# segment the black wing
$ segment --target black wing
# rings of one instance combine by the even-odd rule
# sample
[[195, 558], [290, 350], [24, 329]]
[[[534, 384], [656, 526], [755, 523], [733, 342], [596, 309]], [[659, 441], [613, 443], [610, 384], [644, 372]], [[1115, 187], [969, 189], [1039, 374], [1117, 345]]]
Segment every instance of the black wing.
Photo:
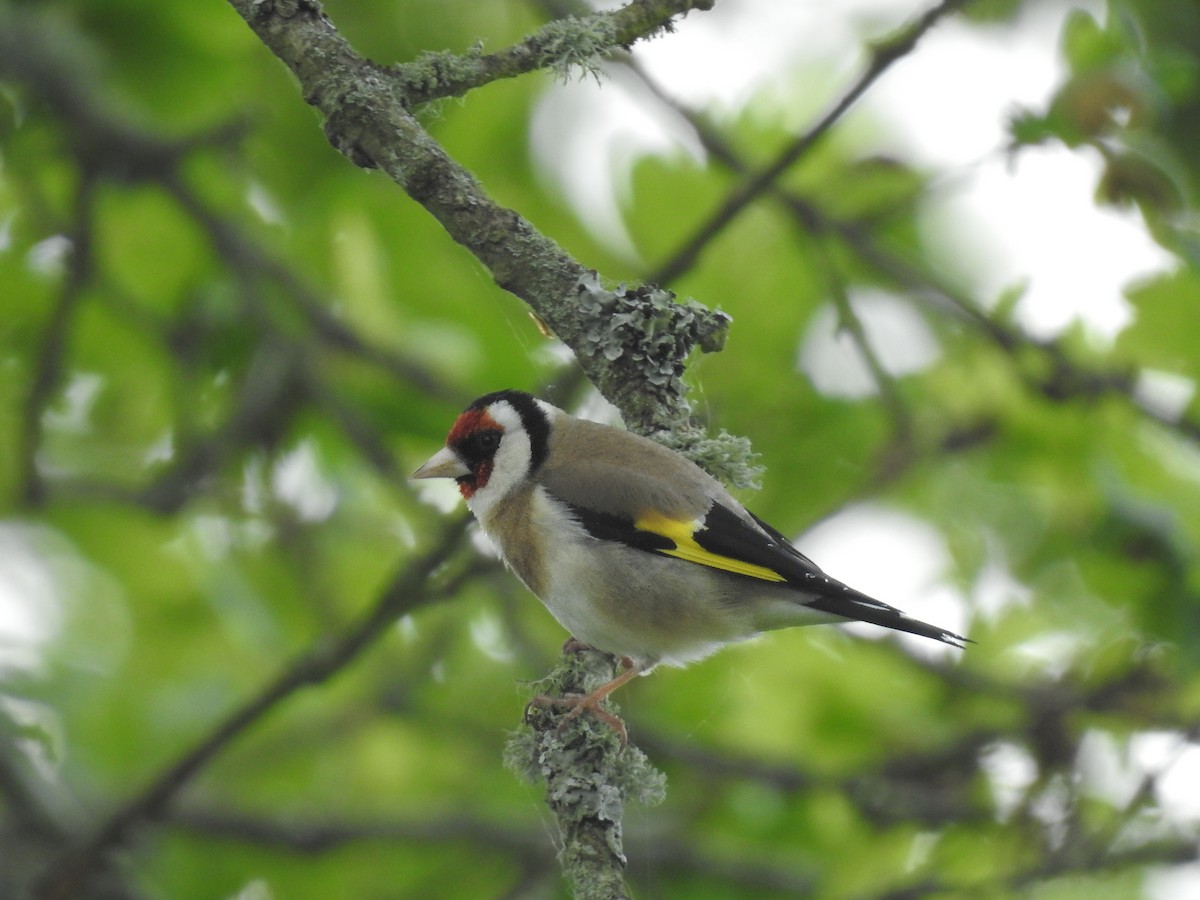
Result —
[[573, 513], [588, 532], [599, 539], [619, 542], [640, 550], [671, 556], [747, 578], [790, 585], [802, 596], [798, 601], [815, 610], [855, 621], [862, 621], [961, 647], [968, 639], [942, 628], [909, 617], [898, 609], [874, 599], [826, 575], [817, 565], [797, 550], [779, 531], [750, 514], [758, 529], [719, 501], [712, 504], [702, 521], [685, 522], [657, 514], [646, 514], [637, 520], [572, 506]]

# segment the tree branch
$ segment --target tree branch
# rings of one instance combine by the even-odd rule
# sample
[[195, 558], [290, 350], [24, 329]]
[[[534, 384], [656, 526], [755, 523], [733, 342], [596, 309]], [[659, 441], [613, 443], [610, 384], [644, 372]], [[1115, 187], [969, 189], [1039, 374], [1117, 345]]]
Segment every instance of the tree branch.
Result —
[[633, 0], [620, 9], [581, 16], [570, 16], [553, 21], [518, 43], [500, 52], [486, 55], [476, 52], [459, 55], [447, 52], [423, 54], [414, 61], [393, 67], [390, 71], [411, 106], [441, 98], [460, 95], [496, 80], [509, 78], [550, 67], [559, 77], [566, 79], [574, 69], [598, 77], [600, 64], [604, 55], [618, 48], [628, 49], [633, 43], [673, 29], [673, 19], [693, 9], [710, 10], [716, 0]]
[[466, 842], [495, 850], [509, 856], [519, 856], [554, 863], [549, 857], [543, 829], [534, 827], [515, 827], [511, 821], [492, 821], [468, 814], [441, 814], [419, 819], [369, 822], [306, 821], [291, 819], [276, 821], [215, 809], [187, 809], [174, 812], [169, 817], [170, 825], [209, 835], [215, 835], [243, 842], [281, 848], [303, 855], [316, 855], [340, 849], [350, 844], [366, 841], [390, 841], [399, 843]]
[[422, 556], [409, 561], [360, 620], [335, 640], [320, 639], [253, 697], [216, 726], [194, 746], [152, 780], [148, 786], [107, 818], [87, 841], [68, 853], [44, 874], [36, 890], [37, 900], [66, 900], [84, 895], [87, 883], [103, 865], [108, 852], [125, 842], [135, 828], [162, 815], [181, 790], [233, 741], [302, 688], [323, 683], [341, 671], [401, 616], [457, 589], [470, 570], [439, 585], [431, 584], [431, 575], [458, 549], [469, 519], [461, 516], [446, 528], [436, 543]]
[[[1144, 417], [1192, 442], [1200, 443], [1200, 419], [1188, 415], [1170, 416], [1137, 394], [1135, 373], [1132, 368], [1096, 369], [1075, 361], [1057, 341], [1035, 339], [1017, 326], [985, 314], [978, 305], [912, 262], [884, 247], [861, 223], [836, 219], [804, 196], [775, 184], [768, 184], [765, 192], [785, 208], [794, 221], [818, 237], [834, 236], [870, 266], [940, 312], [953, 317], [979, 332], [1013, 359], [1014, 369], [1031, 387], [1053, 402], [1118, 393]], [[657, 99], [686, 120], [709, 155], [734, 173], [749, 178], [751, 169], [725, 138], [696, 112], [671, 98], [632, 61], [626, 60], [625, 65]], [[993, 424], [983, 422], [952, 430], [946, 437], [957, 447], [962, 436], [972, 440], [980, 436], [979, 429], [994, 431]], [[1031, 358], [1037, 362], [1031, 367], [1027, 360]]]
[[31, 385], [24, 401], [22, 426], [18, 437], [22, 467], [22, 500], [28, 505], [38, 505], [46, 499], [46, 485], [37, 464], [37, 456], [42, 443], [44, 417], [47, 406], [63, 380], [66, 345], [83, 290], [93, 274], [93, 200], [95, 179], [86, 175], [74, 198], [74, 212], [69, 238], [66, 277], [44, 332]]
[[[527, 714], [527, 728], [514, 735], [506, 751], [508, 766], [531, 782], [545, 782], [548, 805], [557, 821], [562, 843], [559, 862], [578, 900], [614, 900], [629, 896], [624, 881], [625, 858], [623, 850], [622, 819], [624, 801], [629, 795], [648, 805], [660, 802], [665, 794], [665, 779], [633, 744], [624, 744], [611, 725], [588, 713], [568, 720], [548, 707], [530, 705]], [[537, 686], [547, 696], [586, 695], [615, 677], [615, 658], [596, 650], [565, 651], [563, 662]]]
[[861, 75], [821, 118], [780, 152], [773, 162], [732, 191], [725, 201], [650, 278], [657, 283], [670, 283], [693, 266], [701, 253], [724, 228], [752, 202], [770, 189], [784, 173], [810, 150], [876, 81], [895, 63], [913, 51], [922, 37], [941, 19], [965, 6], [971, 0], [943, 0], [901, 31], [875, 45], [868, 65]]
[[[692, 302], [675, 303], [671, 293], [647, 287], [609, 291], [600, 286], [599, 278], [515, 212], [495, 203], [471, 174], [452, 160], [410, 113], [406, 94], [389, 72], [358, 55], [311, 0], [229, 0], [258, 36], [295, 73], [305, 98], [325, 116], [325, 131], [332, 144], [358, 165], [380, 168], [442, 224], [450, 235], [489, 269], [498, 285], [522, 299], [555, 334], [572, 349], [589, 379], [620, 410], [629, 428], [645, 433], [670, 431], [686, 419], [689, 409], [680, 375], [691, 349], [720, 350], [730, 319]], [[651, 337], [645, 328], [629, 327], [651, 321], [656, 327]]]

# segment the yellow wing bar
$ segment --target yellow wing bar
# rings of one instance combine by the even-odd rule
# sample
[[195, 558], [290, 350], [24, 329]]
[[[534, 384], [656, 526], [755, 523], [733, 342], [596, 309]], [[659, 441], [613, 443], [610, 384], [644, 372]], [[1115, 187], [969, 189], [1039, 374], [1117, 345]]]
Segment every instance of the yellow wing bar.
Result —
[[649, 511], [642, 514], [634, 523], [636, 529], [666, 537], [675, 545], [674, 549], [663, 549], [658, 552], [709, 567], [766, 581], [783, 582], [785, 577], [772, 569], [706, 550], [697, 543], [694, 536], [703, 526], [700, 522], [676, 520], [655, 511]]

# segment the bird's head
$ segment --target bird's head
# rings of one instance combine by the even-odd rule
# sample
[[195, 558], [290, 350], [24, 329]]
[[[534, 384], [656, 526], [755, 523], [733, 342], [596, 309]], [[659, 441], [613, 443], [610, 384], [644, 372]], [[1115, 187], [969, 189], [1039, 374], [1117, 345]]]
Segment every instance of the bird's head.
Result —
[[551, 415], [555, 408], [527, 394], [513, 390], [506, 390], [479, 397], [461, 413], [448, 434], [445, 446], [409, 476], [415, 479], [444, 477], [455, 479], [463, 496], [477, 514], [526, 481], [544, 463], [548, 450]]

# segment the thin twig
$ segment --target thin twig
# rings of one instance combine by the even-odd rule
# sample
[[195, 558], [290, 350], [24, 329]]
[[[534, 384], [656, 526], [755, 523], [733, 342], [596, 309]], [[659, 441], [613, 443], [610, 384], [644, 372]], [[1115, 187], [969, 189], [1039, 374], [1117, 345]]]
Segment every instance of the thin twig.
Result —
[[674, 18], [694, 9], [710, 10], [716, 0], [633, 0], [619, 9], [557, 19], [510, 47], [492, 54], [469, 53], [461, 55], [449, 53], [425, 54], [414, 61], [394, 67], [391, 72], [408, 103], [415, 105], [446, 97], [457, 96], [494, 81], [520, 76], [549, 66], [564, 76], [573, 65], [585, 73], [592, 71], [598, 57], [615, 48], [628, 48], [634, 43], [672, 29]]
[[93, 198], [95, 179], [87, 174], [76, 193], [65, 275], [57, 301], [47, 323], [30, 388], [24, 403], [21, 429], [19, 437], [22, 468], [22, 499], [27, 505], [36, 506], [46, 499], [46, 487], [38, 467], [37, 456], [41, 448], [44, 420], [47, 406], [64, 377], [65, 351], [70, 328], [84, 289], [93, 275]]
[[837, 324], [839, 330], [849, 335], [862, 358], [879, 393], [880, 400], [890, 416], [894, 430], [894, 442], [900, 449], [911, 446], [913, 436], [912, 415], [901, 395], [895, 380], [884, 366], [852, 302], [825, 236], [820, 234], [817, 241], [820, 256], [837, 313]]
[[215, 213], [176, 172], [163, 180], [163, 187], [201, 227], [222, 259], [248, 280], [262, 278], [277, 283], [306, 318], [317, 338], [332, 348], [354, 355], [392, 374], [432, 398], [452, 404], [465, 404], [470, 398], [448, 386], [423, 366], [394, 350], [376, 346], [331, 314], [329, 301], [270, 253], [244, 229], [232, 220]]
[[751, 203], [770, 189], [786, 171], [803, 157], [845, 114], [864, 93], [895, 63], [913, 51], [922, 37], [941, 19], [965, 6], [971, 0], [944, 0], [892, 37], [877, 43], [873, 48], [868, 65], [859, 77], [823, 116], [779, 153], [773, 162], [733, 190], [723, 203], [682, 245], [649, 279], [653, 283], [670, 284], [693, 266], [701, 253], [727, 225]]
[[171, 813], [168, 824], [211, 836], [217, 836], [242, 842], [286, 849], [299, 854], [314, 855], [337, 850], [349, 844], [371, 841], [390, 841], [399, 843], [460, 842], [491, 848], [508, 856], [529, 857], [552, 863], [553, 858], [541, 827], [516, 827], [512, 821], [491, 821], [467, 814], [443, 814], [408, 820], [397, 819], [377, 822], [272, 820], [214, 809], [188, 809]]
[[[1130, 405], [1149, 420], [1190, 441], [1200, 443], [1200, 417], [1168, 413], [1137, 394], [1135, 374], [1130, 369], [1096, 370], [1073, 360], [1057, 342], [1035, 339], [1013, 324], [1000, 321], [985, 314], [977, 304], [928, 271], [887, 249], [860, 223], [834, 218], [808, 199], [775, 183], [766, 188], [769, 196], [781, 204], [796, 222], [818, 237], [835, 236], [870, 266], [941, 314], [948, 315], [978, 331], [1017, 362], [1030, 353], [1048, 365], [1015, 367], [1031, 388], [1054, 402], [1112, 394], [1122, 395]], [[750, 169], [728, 141], [699, 114], [669, 97], [632, 59], [622, 62], [657, 99], [688, 122], [709, 155], [735, 173], [748, 177]], [[995, 421], [984, 420], [950, 429], [941, 443], [949, 449], [962, 449], [995, 432]], [[894, 453], [881, 478], [891, 479], [900, 454]]]

